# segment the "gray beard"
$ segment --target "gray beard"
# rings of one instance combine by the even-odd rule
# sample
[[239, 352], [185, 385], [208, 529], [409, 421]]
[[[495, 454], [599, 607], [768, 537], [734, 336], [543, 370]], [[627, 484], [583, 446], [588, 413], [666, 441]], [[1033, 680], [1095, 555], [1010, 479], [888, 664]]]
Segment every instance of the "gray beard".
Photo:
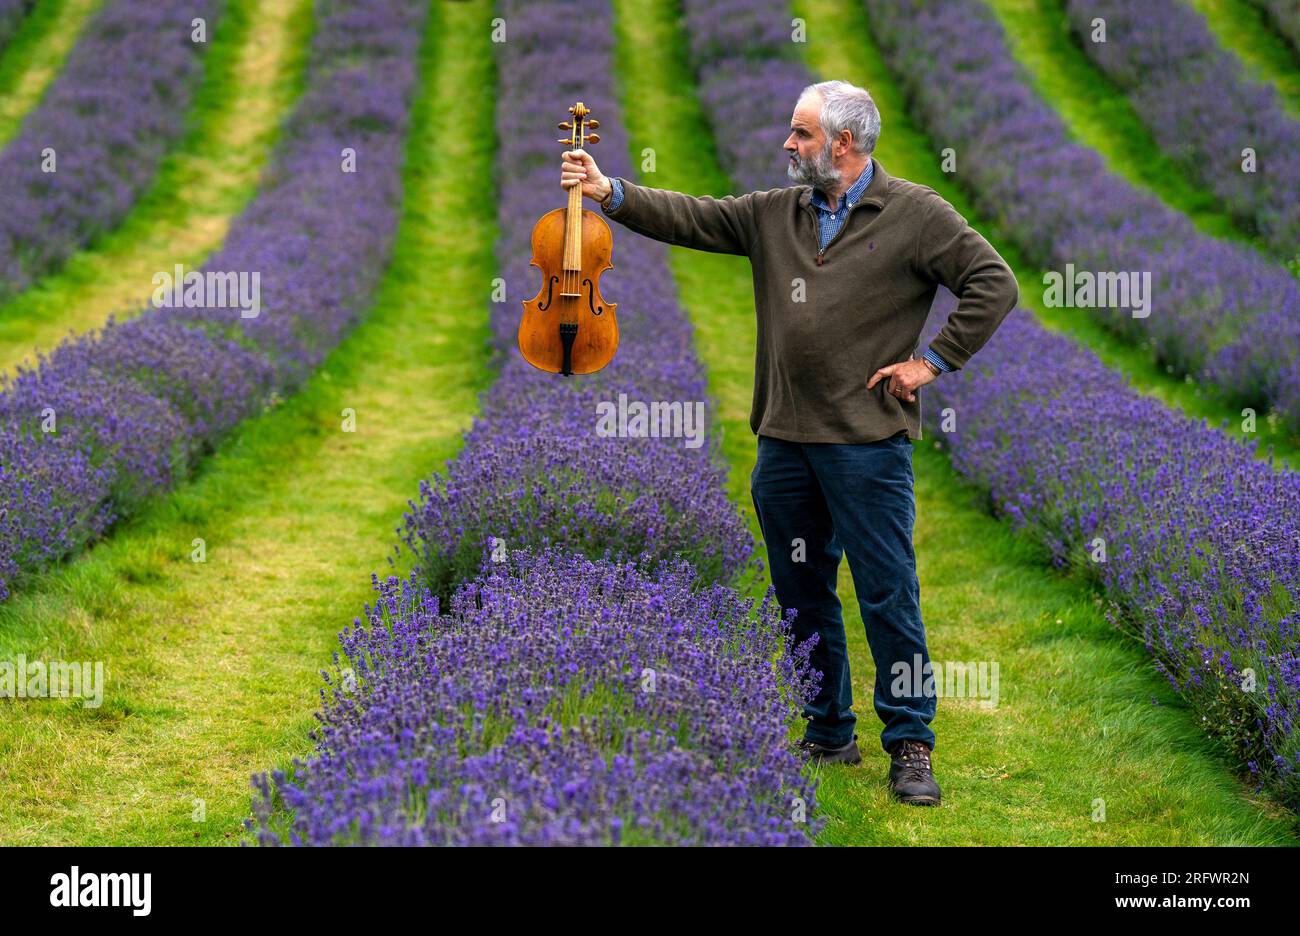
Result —
[[787, 160], [787, 173], [790, 179], [799, 184], [807, 184], [826, 193], [835, 188], [840, 181], [841, 175], [834, 167], [829, 154], [829, 146], [811, 159], [799, 159], [798, 166]]

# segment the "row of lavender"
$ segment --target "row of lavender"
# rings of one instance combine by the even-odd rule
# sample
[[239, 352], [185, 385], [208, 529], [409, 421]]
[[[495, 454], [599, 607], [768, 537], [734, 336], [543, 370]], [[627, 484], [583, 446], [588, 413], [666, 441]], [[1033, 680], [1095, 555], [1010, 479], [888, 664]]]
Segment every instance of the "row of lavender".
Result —
[[[1229, 214], [1258, 234], [1284, 260], [1300, 260], [1300, 122], [1288, 118], [1273, 87], [1248, 80], [1237, 58], [1220, 47], [1201, 14], [1178, 0], [1069, 0], [1067, 7], [1071, 25], [1085, 54], [1126, 93], [1159, 145], [1218, 195]], [[1248, 149], [1256, 154], [1252, 170], [1249, 163], [1242, 154]], [[1093, 24], [1104, 20], [1104, 39]]]
[[[998, 512], [1048, 546], [1057, 566], [1069, 566], [1099, 581], [1113, 599], [1112, 622], [1141, 636], [1160, 670], [1202, 715], [1206, 731], [1224, 740], [1244, 765], [1293, 809], [1300, 808], [1300, 474], [1278, 471], [1213, 428], [1191, 420], [1124, 386], [1092, 353], [1038, 325], [1030, 313], [1016, 309], [961, 375], [936, 381], [926, 413], [927, 429], [943, 439], [958, 470], [990, 491]], [[937, 302], [924, 337], [930, 339], [956, 301]], [[946, 411], [955, 416], [957, 430], [944, 434], [938, 426]]]
[[[1122, 609], [1124, 625], [1136, 622], [1163, 671], [1205, 714], [1207, 727], [1220, 734], [1295, 807], [1300, 799], [1300, 474], [1278, 472], [1220, 432], [1189, 420], [1128, 389], [1089, 352], [1039, 326], [1031, 314], [1017, 308], [967, 367], [927, 387], [926, 428], [944, 441], [958, 470], [989, 489], [1000, 512], [1047, 543], [1057, 564], [1072, 564], [1096, 574]], [[785, 136], [792, 101], [811, 78], [802, 64], [788, 57], [785, 0], [743, 4], [749, 17], [744, 28], [714, 2], [686, 0], [687, 25], [720, 155], [744, 189], [778, 186], [785, 170], [766, 154]], [[917, 67], [937, 25], [926, 16], [912, 28], [889, 30], [908, 37], [897, 58]], [[945, 28], [947, 55], [961, 56], [962, 42], [979, 42], [981, 32], [957, 19]], [[955, 305], [952, 295], [942, 291], [922, 340], [928, 343]], [[931, 73], [914, 77], [953, 90], [950, 66], [930, 57]], [[942, 433], [938, 423], [946, 407], [956, 416], [956, 432]], [[873, 27], [884, 27], [891, 17], [874, 7]], [[745, 74], [763, 74], [770, 85], [742, 81]]]
[[0, 301], [21, 290], [38, 277], [53, 270], [93, 237], [118, 225], [154, 177], [167, 149], [183, 132], [190, 98], [201, 76], [206, 41], [195, 41], [193, 20], [204, 19], [209, 36], [224, 6], [223, 0], [112, 0], [91, 19], [37, 108], [27, 118], [18, 136], [0, 154], [0, 192], [4, 193], [4, 211], [0, 213]]
[[[625, 438], [598, 433], [596, 406], [606, 400], [705, 402], [706, 388], [685, 317], [676, 305], [662, 245], [633, 236], [616, 237], [615, 265], [636, 275], [604, 274], [602, 292], [619, 303], [620, 349], [616, 360], [597, 375], [568, 379], [531, 369], [515, 350], [520, 301], [538, 288], [529, 240], [534, 220], [564, 202], [553, 123], [578, 99], [601, 121], [606, 172], [631, 175], [612, 85], [610, 9], [600, 0], [508, 1], [499, 6], [508, 34], [498, 50], [498, 257], [509, 299], [490, 310], [500, 373], [456, 461], [421, 487], [401, 537], [419, 561], [409, 580], [378, 583], [378, 604], [341, 639], [353, 679], [338, 685], [325, 705], [316, 756], [287, 775], [258, 778], [261, 843], [615, 843], [804, 844], [813, 828], [813, 793], [787, 743], [791, 722], [808, 688], [806, 646], [798, 654], [772, 604], [757, 616], [726, 584], [747, 566], [753, 543], [727, 496], [716, 446], [688, 447], [682, 438]], [[567, 70], [573, 23], [583, 23], [583, 68]]]
[[1205, 238], [1185, 217], [1106, 170], [1098, 153], [1071, 142], [1058, 115], [1032, 90], [1008, 48], [997, 17], [980, 0], [943, 0], [939, 2], [866, 0], [872, 31], [911, 101], [915, 116], [936, 143], [957, 151], [957, 179], [971, 193], [983, 216], [996, 220], [1033, 262], [1058, 271], [1150, 272], [1149, 305], [1146, 316], [1133, 316], [1135, 301], [1092, 310], [1108, 327], [1136, 342], [1150, 342], [1159, 361], [1217, 386], [1242, 406], [1275, 407], [1290, 426], [1300, 430], [1300, 282], [1244, 246]]
[[773, 602], [764, 602], [757, 614], [727, 586], [701, 587], [697, 571], [684, 561], [666, 563], [652, 576], [634, 564], [595, 560], [558, 545], [537, 551], [520, 550], [461, 586], [447, 608], [416, 578], [375, 580], [377, 602], [339, 639], [349, 672], [340, 667], [319, 719], [316, 754], [291, 772], [254, 776], [257, 842], [264, 845], [592, 845], [679, 844], [802, 845], [815, 827], [813, 794], [788, 750], [787, 727], [793, 698], [806, 697], [807, 644], [797, 653]]
[[35, 0], [0, 0], [0, 52], [6, 48], [34, 4]]
[[[197, 296], [195, 304], [150, 307], [137, 317], [67, 341], [37, 365], [0, 381], [0, 596], [19, 573], [35, 572], [77, 551], [178, 478], [232, 426], [262, 409], [309, 374], [358, 316], [389, 255], [400, 195], [400, 173], [423, 5], [417, 0], [319, 0], [305, 94], [290, 117], [256, 198], [235, 222], [225, 243], [206, 270], [259, 276], [260, 307], [252, 318], [215, 295]], [[345, 150], [356, 151], [357, 171], [345, 171]]]

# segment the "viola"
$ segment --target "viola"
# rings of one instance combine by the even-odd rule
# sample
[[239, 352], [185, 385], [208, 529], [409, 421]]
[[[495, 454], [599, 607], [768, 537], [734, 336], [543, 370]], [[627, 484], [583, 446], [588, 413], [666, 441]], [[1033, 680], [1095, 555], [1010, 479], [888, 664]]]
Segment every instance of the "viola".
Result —
[[[548, 212], [537, 221], [531, 234], [532, 264], [541, 270], [543, 281], [536, 296], [523, 302], [523, 314], [518, 333], [519, 350], [526, 361], [540, 370], [565, 375], [594, 373], [612, 361], [618, 346], [617, 305], [605, 302], [597, 285], [602, 272], [612, 268], [612, 234], [606, 221], [597, 213], [583, 208], [580, 184], [568, 188], [568, 205]], [[557, 124], [560, 129], [571, 131], [569, 137], [557, 141], [574, 150], [599, 142], [599, 134], [586, 132], [599, 126], [599, 120], [589, 119], [590, 112], [580, 100], [568, 109], [574, 119]]]

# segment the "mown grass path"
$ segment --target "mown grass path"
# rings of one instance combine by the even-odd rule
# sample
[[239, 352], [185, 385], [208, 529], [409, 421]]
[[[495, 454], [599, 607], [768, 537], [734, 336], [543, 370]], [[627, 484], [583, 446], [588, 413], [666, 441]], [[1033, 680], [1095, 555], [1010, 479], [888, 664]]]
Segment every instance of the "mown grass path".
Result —
[[40, 0], [25, 19], [0, 59], [0, 148], [8, 143], [17, 132], [26, 116], [38, 103], [50, 83], [59, 71], [89, 18], [100, 6], [103, 0]]
[[119, 227], [71, 257], [62, 269], [0, 307], [0, 374], [34, 358], [33, 350], [48, 352], [66, 335], [100, 327], [112, 313], [130, 316], [142, 309], [154, 289], [152, 277], [181, 263], [188, 269], [201, 264], [224, 240], [232, 220], [252, 197], [284, 117], [299, 94], [312, 22], [311, 0], [230, 0], [225, 14], [217, 24], [204, 64], [205, 73], [188, 116], [190, 129], [163, 162], [153, 184]]
[[[31, 592], [0, 606], [0, 658], [105, 660], [109, 694], [99, 710], [57, 701], [0, 702], [0, 843], [234, 844], [250, 805], [249, 775], [308, 754], [321, 677], [342, 631], [371, 599], [370, 571], [385, 573], [397, 526], [418, 482], [455, 453], [488, 378], [486, 306], [496, 268], [492, 249], [497, 223], [491, 198], [493, 134], [464, 131], [463, 91], [494, 86], [488, 1], [434, 5], [404, 180], [405, 199], [395, 258], [369, 314], [298, 395], [240, 429], [191, 483]], [[207, 563], [191, 562], [192, 539], [206, 539]], [[356, 411], [356, 433], [340, 431], [345, 406]], [[205, 821], [193, 821], [195, 799], [204, 801]]]
[[1002, 25], [1010, 51], [1023, 68], [1032, 87], [1057, 113], [1074, 141], [1097, 152], [1109, 170], [1159, 197], [1165, 204], [1187, 216], [1205, 235], [1251, 243], [1209, 189], [1196, 183], [1179, 164], [1163, 153], [1125, 95], [1088, 59], [1071, 34], [1062, 0], [986, 0]]
[[1294, 119], [1300, 119], [1300, 57], [1270, 23], [1266, 13], [1248, 0], [1184, 0], [1205, 17], [1211, 32], [1221, 46], [1233, 54], [1241, 61], [1248, 76], [1260, 83], [1270, 84], [1275, 88], [1286, 111]]
[[[1042, 554], [984, 511], [985, 495], [964, 484], [929, 439], [916, 446], [917, 549], [925, 620], [933, 658], [942, 661], [999, 661], [1000, 704], [988, 710], [974, 701], [939, 700], [935, 764], [946, 802], [939, 810], [908, 809], [889, 802], [883, 781], [889, 763], [879, 745], [879, 724], [869, 704], [874, 673], [846, 566], [839, 585], [850, 643], [863, 765], [823, 769], [818, 805], [829, 821], [821, 839], [826, 844], [1056, 844], [1291, 843], [1291, 820], [1285, 813], [1249, 796], [1213, 752], [1190, 713], [1152, 670], [1144, 652], [1104, 622], [1097, 596], [1077, 582], [1056, 577], [1041, 565]], [[642, 178], [646, 184], [700, 194], [725, 195], [732, 190], [718, 164], [708, 125], [696, 100], [677, 11], [648, 0], [616, 0], [620, 93], [638, 166], [644, 146], [655, 149], [657, 171]], [[718, 406], [733, 498], [744, 507], [757, 538], [748, 485], [756, 448], [748, 423], [755, 331], [751, 274], [745, 259], [672, 248], [669, 258], [682, 303], [695, 323], [697, 343]], [[850, 4], [803, 4], [794, 12], [809, 20], [810, 60], [871, 88], [887, 117], [879, 158], [905, 178], [933, 157], [915, 133], [901, 133], [901, 100], [861, 37], [865, 17]], [[1106, 803], [1106, 821], [1092, 821], [1097, 799]]]
[[[1072, 40], [1061, 0], [987, 0], [1003, 26], [1009, 49], [1023, 67], [1032, 87], [1059, 114], [1072, 140], [1097, 152], [1110, 170], [1161, 199], [1167, 206], [1186, 215], [1204, 234], [1251, 244], [1211, 192], [1190, 179], [1181, 167], [1164, 155], [1124, 95], [1097, 70]], [[1019, 272], [1022, 304], [1032, 308], [1041, 322], [1052, 329], [1073, 334], [1112, 368], [1126, 374], [1134, 387], [1215, 426], [1227, 419], [1231, 435], [1243, 438], [1241, 409], [1226, 405], [1212, 391], [1156, 365], [1148, 349], [1117, 337], [1083, 311], [1048, 307], [1041, 302], [1044, 287], [1041, 276], [1004, 237], [995, 238], [987, 227], [984, 232]], [[1280, 465], [1300, 468], [1300, 440], [1273, 421], [1261, 419], [1255, 426], [1262, 458], [1271, 444]], [[962, 190], [935, 168], [922, 181], [934, 187], [971, 219], [976, 217]], [[854, 2], [833, 3], [837, 12], [852, 7], [862, 23], [866, 21]]]

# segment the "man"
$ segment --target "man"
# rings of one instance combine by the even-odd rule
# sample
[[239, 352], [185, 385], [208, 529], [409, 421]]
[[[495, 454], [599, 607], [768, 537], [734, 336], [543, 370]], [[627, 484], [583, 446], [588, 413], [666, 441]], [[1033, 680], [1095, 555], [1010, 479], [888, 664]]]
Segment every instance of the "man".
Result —
[[[818, 635], [811, 664], [823, 674], [818, 696], [802, 712], [809, 722], [801, 746], [804, 757], [824, 762], [859, 763], [845, 633], [835, 582], [841, 557], [846, 551], [876, 672], [873, 707], [884, 724], [880, 742], [891, 758], [888, 786], [900, 802], [938, 806], [941, 794], [930, 765], [936, 698], [922, 689], [930, 672], [912, 541], [915, 510], [910, 440], [921, 438], [919, 389], [943, 372], [960, 369], [984, 345], [1019, 299], [1015, 276], [1000, 255], [933, 189], [890, 176], [872, 155], [881, 129], [879, 113], [867, 90], [830, 80], [803, 89], [784, 146], [795, 185], [717, 199], [646, 187], [623, 178], [608, 179], [585, 150], [565, 152], [561, 183], [601, 203], [603, 212], [635, 232], [672, 244], [750, 257], [758, 327], [751, 427], [758, 437], [758, 459], [751, 478], [753, 500], [768, 551], [773, 582], [781, 607], [798, 609], [793, 626], [798, 640]], [[960, 303], [919, 360], [913, 356], [939, 283], [956, 294]]]

